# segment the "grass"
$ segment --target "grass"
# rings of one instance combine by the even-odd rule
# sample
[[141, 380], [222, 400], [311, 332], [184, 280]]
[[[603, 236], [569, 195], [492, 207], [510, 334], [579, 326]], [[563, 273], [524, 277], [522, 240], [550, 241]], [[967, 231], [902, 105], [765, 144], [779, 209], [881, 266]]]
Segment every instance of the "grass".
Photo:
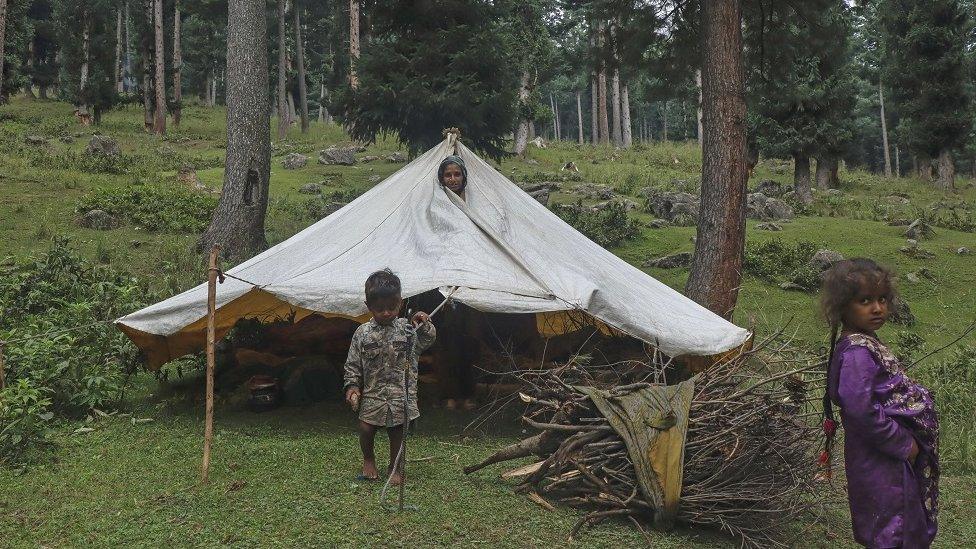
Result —
[[[445, 545], [523, 547], [562, 545], [578, 514], [570, 510], [546, 511], [513, 492], [492, 467], [467, 479], [459, 470], [517, 435], [516, 419], [496, 420], [492, 429], [470, 439], [457, 436], [470, 416], [426, 409], [419, 435], [411, 440], [411, 456], [432, 459], [412, 464], [408, 496], [422, 510], [402, 515], [388, 514], [377, 504], [378, 486], [353, 482], [359, 460], [352, 415], [336, 402], [253, 415], [231, 400], [218, 402], [212, 482], [204, 487], [197, 484], [202, 425], [200, 403], [163, 390], [150, 375], [139, 375], [121, 414], [84, 423], [95, 431], [72, 435], [80, 423], [64, 423], [57, 430], [58, 447], [48, 461], [24, 470], [0, 469], [0, 538], [9, 546], [128, 546], [301, 545], [356, 546]], [[17, 99], [0, 109], [0, 241], [4, 242], [0, 256], [26, 256], [45, 250], [54, 234], [66, 234], [87, 257], [127, 268], [145, 284], [150, 295], [167, 297], [201, 281], [201, 259], [192, 249], [198, 234], [154, 232], [128, 224], [106, 232], [77, 227], [75, 207], [96, 189], [144, 184], [175, 185], [179, 165], [192, 164], [202, 182], [217, 189], [223, 180], [224, 110], [190, 106], [183, 109], [183, 124], [162, 138], [142, 132], [139, 106], [110, 111], [97, 131], [119, 139], [126, 169], [83, 165], [76, 161], [93, 129], [75, 125], [68, 104]], [[892, 340], [900, 329], [923, 337], [927, 350], [950, 341], [976, 312], [976, 256], [957, 256], [953, 250], [964, 245], [976, 251], [976, 234], [937, 227], [935, 237], [920, 244], [937, 255], [933, 260], [914, 259], [897, 251], [905, 242], [901, 228], [888, 226], [881, 218], [918, 215], [944, 197], [926, 184], [909, 178], [889, 181], [867, 173], [841, 171], [843, 198], [819, 196], [815, 207], [774, 234], [757, 230], [750, 220], [747, 238], [751, 244], [777, 237], [787, 242], [807, 241], [845, 254], [877, 258], [904, 275], [926, 267], [934, 276], [900, 286], [918, 321], [912, 328], [887, 328], [883, 336]], [[571, 179], [611, 186], [637, 202], [641, 187], [693, 189], [700, 175], [700, 154], [695, 143], [642, 144], [628, 151], [563, 143], [544, 149], [530, 148], [528, 160], [507, 159], [496, 166], [514, 181], [567, 179], [559, 167], [572, 160], [581, 171]], [[317, 150], [349, 140], [339, 127], [315, 124], [306, 136], [293, 127], [285, 140], [274, 144], [268, 229], [270, 243], [280, 242], [314, 221], [302, 215], [301, 185], [330, 179], [338, 190], [362, 190], [401, 167], [384, 159], [399, 148], [392, 138], [370, 145], [366, 153], [381, 159], [347, 168], [316, 163]], [[735, 320], [763, 334], [787, 323], [802, 343], [823, 344], [827, 333], [816, 315], [816, 295], [782, 290], [775, 284], [747, 274], [743, 282]], [[971, 430], [943, 432], [943, 449], [951, 456], [944, 479], [939, 547], [967, 547], [976, 536], [976, 475], [967, 449], [976, 448]], [[693, 249], [694, 227], [643, 228], [640, 237], [613, 250], [636, 266], [651, 258]], [[804, 546], [850, 546], [845, 505], [838, 503], [819, 520], [809, 517], [792, 526]], [[644, 540], [626, 524], [615, 521], [584, 532], [570, 546], [633, 546]], [[684, 530], [669, 534], [653, 533], [655, 547], [721, 547], [731, 542], [710, 532]], [[750, 186], [769, 178], [788, 184], [793, 173], [790, 164], [770, 159], [759, 164]], [[644, 269], [674, 288], [682, 288], [688, 269]], [[309, 163], [299, 170], [283, 170], [280, 159], [290, 151], [310, 155]], [[976, 205], [976, 191], [969, 180], [961, 180], [955, 200]], [[877, 207], [895, 191], [909, 196], [910, 206]], [[48, 137], [46, 146], [25, 145], [26, 134]], [[561, 191], [553, 199], [568, 202], [578, 197]], [[632, 215], [646, 222], [651, 217], [639, 211]]]

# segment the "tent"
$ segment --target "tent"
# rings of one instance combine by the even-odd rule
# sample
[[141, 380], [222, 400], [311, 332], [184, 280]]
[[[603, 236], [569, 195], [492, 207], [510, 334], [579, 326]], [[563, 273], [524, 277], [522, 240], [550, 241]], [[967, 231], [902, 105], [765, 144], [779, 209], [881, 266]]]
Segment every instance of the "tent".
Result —
[[[217, 287], [215, 324], [218, 339], [243, 318], [273, 319], [291, 316], [297, 321], [311, 314], [367, 320], [362, 287], [369, 273], [388, 266], [401, 277], [405, 298], [435, 289], [482, 312], [535, 313], [538, 317], [585, 313], [608, 327], [651, 344], [670, 355], [714, 355], [737, 348], [749, 339], [749, 332], [716, 315], [584, 237], [449, 134], [446, 139], [344, 207], [283, 242], [226, 271], [228, 279]], [[208, 285], [203, 284], [115, 321], [143, 352], [150, 368], [205, 347]], [[455, 152], [467, 162], [468, 182], [463, 199], [436, 183], [436, 173], [441, 159]]]

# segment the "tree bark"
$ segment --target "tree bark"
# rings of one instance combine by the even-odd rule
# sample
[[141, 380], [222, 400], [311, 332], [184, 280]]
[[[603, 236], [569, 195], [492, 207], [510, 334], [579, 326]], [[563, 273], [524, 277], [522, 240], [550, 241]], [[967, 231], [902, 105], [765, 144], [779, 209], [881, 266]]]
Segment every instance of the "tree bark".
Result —
[[267, 247], [264, 229], [267, 208], [270, 171], [270, 148], [269, 85], [267, 50], [268, 45], [264, 0], [231, 0], [228, 11], [227, 38], [227, 143], [224, 182], [219, 202], [210, 225], [201, 239], [202, 249], [207, 250], [219, 244], [225, 257], [235, 259], [248, 257]]
[[181, 75], [182, 63], [181, 40], [181, 21], [180, 0], [174, 0], [174, 25], [173, 34], [174, 38], [173, 55], [173, 93], [174, 107], [172, 115], [174, 126], [179, 126], [181, 120], [182, 82]]
[[[598, 67], [598, 104], [599, 124], [600, 144], [610, 144], [610, 129], [608, 117], [607, 99], [607, 68], [605, 63], [601, 61]], [[602, 52], [605, 43], [605, 29], [602, 23], [598, 27], [598, 35], [599, 47]]]
[[[6, 23], [7, 0], [0, 0], [0, 83], [2, 83], [4, 67], [5, 31]], [[6, 98], [0, 93], [0, 104], [6, 103]]]
[[116, 44], [115, 53], [114, 76], [114, 81], [116, 92], [120, 94], [123, 92], [122, 74], [123, 54], [122, 43], [123, 45], [123, 11], [120, 7], [117, 12]]
[[811, 189], [810, 164], [810, 157], [804, 154], [794, 153], [794, 189], [797, 201], [807, 205], [812, 204], [813, 200]]
[[[520, 157], [524, 156], [529, 138], [530, 123], [529, 119], [522, 116], [519, 121], [515, 136], [515, 154]], [[524, 111], [526, 103], [530, 95], [530, 90], [529, 86], [531, 76], [529, 70], [525, 69], [522, 75], [518, 92], [519, 110]]]
[[885, 166], [885, 177], [892, 177], [891, 159], [890, 155], [885, 110], [884, 102], [883, 87], [882, 81], [879, 78], [879, 85], [878, 89], [880, 106], [880, 113], [882, 134]]
[[668, 101], [665, 99], [662, 111], [663, 122], [662, 126], [662, 141], [666, 142], [669, 140], [668, 133]]
[[933, 178], [932, 171], [931, 159], [927, 156], [920, 156], [918, 159], [918, 176], [924, 181], [931, 182]]
[[702, 188], [696, 246], [685, 291], [689, 297], [714, 312], [728, 319], [732, 317], [741, 281], [745, 236], [746, 186], [747, 181], [746, 154], [746, 114], [740, 4], [739, 0], [706, 0], [703, 4], [703, 123]]
[[[154, 88], [153, 75], [154, 57], [152, 52], [154, 40], [147, 32], [142, 36], [141, 45], [141, 52], [143, 63], [143, 91], [142, 89], [144, 112], [144, 127], [145, 131], [152, 131], [153, 127], [154, 105], [153, 107], [155, 93]], [[143, 0], [143, 11], [151, 28], [154, 17], [154, 4], [155, 0]]]
[[894, 173], [896, 177], [900, 178], [902, 173], [901, 169], [900, 158], [900, 148], [896, 143], [895, 148], [895, 158]]
[[633, 142], [632, 125], [629, 95], [629, 85], [623, 84], [621, 92], [621, 112], [622, 132], [623, 148], [630, 148]]
[[614, 67], [612, 74], [611, 99], [613, 122], [612, 120], [613, 141], [615, 146], [623, 146], [621, 111], [621, 85], [618, 67]]
[[822, 154], [817, 157], [815, 177], [818, 189], [824, 190], [839, 187], [837, 175], [839, 162], [836, 156], [828, 154]]
[[550, 106], [553, 116], [553, 128], [553, 141], [558, 141], [559, 137], [558, 120], [558, 114], [554, 97], [554, 93], [550, 93]]
[[300, 12], [297, 0], [295, 0], [293, 7], [296, 42], [296, 58], [298, 85], [301, 128], [302, 133], [308, 133], [310, 124], [309, 120], [308, 101], [308, 96], [306, 78], [304, 56], [304, 43], [302, 37]]
[[356, 65], [360, 57], [360, 5], [359, 0], [350, 0], [350, 41], [350, 72], [349, 76], [351, 89], [358, 89], [359, 81], [356, 72]]
[[79, 94], [79, 104], [78, 109], [79, 119], [83, 125], [89, 125], [91, 120], [91, 108], [88, 98], [88, 87], [90, 56], [90, 38], [91, 16], [89, 11], [85, 10], [83, 17], [82, 48], [82, 64], [80, 68]]
[[155, 108], [153, 122], [153, 132], [159, 135], [166, 134], [166, 96], [165, 73], [165, 52], [163, 22], [163, 0], [154, 0], [154, 16], [153, 21], [155, 32], [155, 76], [154, 80], [155, 92]]
[[578, 133], [578, 142], [581, 146], [584, 143], [583, 120], [581, 102], [581, 92], [577, 91], [576, 94], [577, 111]]
[[947, 149], [943, 149], [940, 153], [938, 159], [938, 179], [937, 183], [939, 188], [944, 191], [955, 190], [955, 170], [954, 161], [951, 152]]
[[277, 0], [278, 56], [278, 75], [276, 93], [278, 123], [277, 128], [277, 138], [281, 140], [285, 139], [290, 121], [286, 87], [287, 77], [285, 39], [285, 0]]

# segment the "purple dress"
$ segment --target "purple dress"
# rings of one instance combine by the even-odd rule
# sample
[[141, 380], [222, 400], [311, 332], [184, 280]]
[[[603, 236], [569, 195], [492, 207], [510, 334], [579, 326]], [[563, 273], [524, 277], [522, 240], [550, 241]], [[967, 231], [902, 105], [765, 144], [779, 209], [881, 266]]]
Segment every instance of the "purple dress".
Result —
[[[937, 532], [938, 460], [938, 420], [930, 392], [907, 376], [897, 358], [878, 339], [862, 334], [850, 334], [838, 340], [828, 374], [828, 390], [831, 400], [841, 407], [841, 417], [845, 435], [845, 464], [854, 538], [863, 545], [874, 548], [928, 548]], [[919, 453], [913, 464], [908, 460], [913, 437], [919, 448]]]

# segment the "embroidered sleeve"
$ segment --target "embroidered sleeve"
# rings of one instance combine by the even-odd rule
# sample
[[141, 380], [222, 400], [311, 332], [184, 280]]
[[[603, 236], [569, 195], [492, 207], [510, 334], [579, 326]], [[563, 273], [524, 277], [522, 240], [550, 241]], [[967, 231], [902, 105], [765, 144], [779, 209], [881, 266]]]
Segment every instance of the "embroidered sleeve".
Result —
[[909, 430], [885, 414], [882, 404], [875, 396], [875, 388], [886, 380], [889, 374], [879, 366], [874, 356], [866, 347], [853, 346], [845, 351], [839, 374], [838, 397], [848, 423], [847, 428], [862, 435], [882, 452], [896, 459], [907, 459], [911, 449], [913, 438]]

